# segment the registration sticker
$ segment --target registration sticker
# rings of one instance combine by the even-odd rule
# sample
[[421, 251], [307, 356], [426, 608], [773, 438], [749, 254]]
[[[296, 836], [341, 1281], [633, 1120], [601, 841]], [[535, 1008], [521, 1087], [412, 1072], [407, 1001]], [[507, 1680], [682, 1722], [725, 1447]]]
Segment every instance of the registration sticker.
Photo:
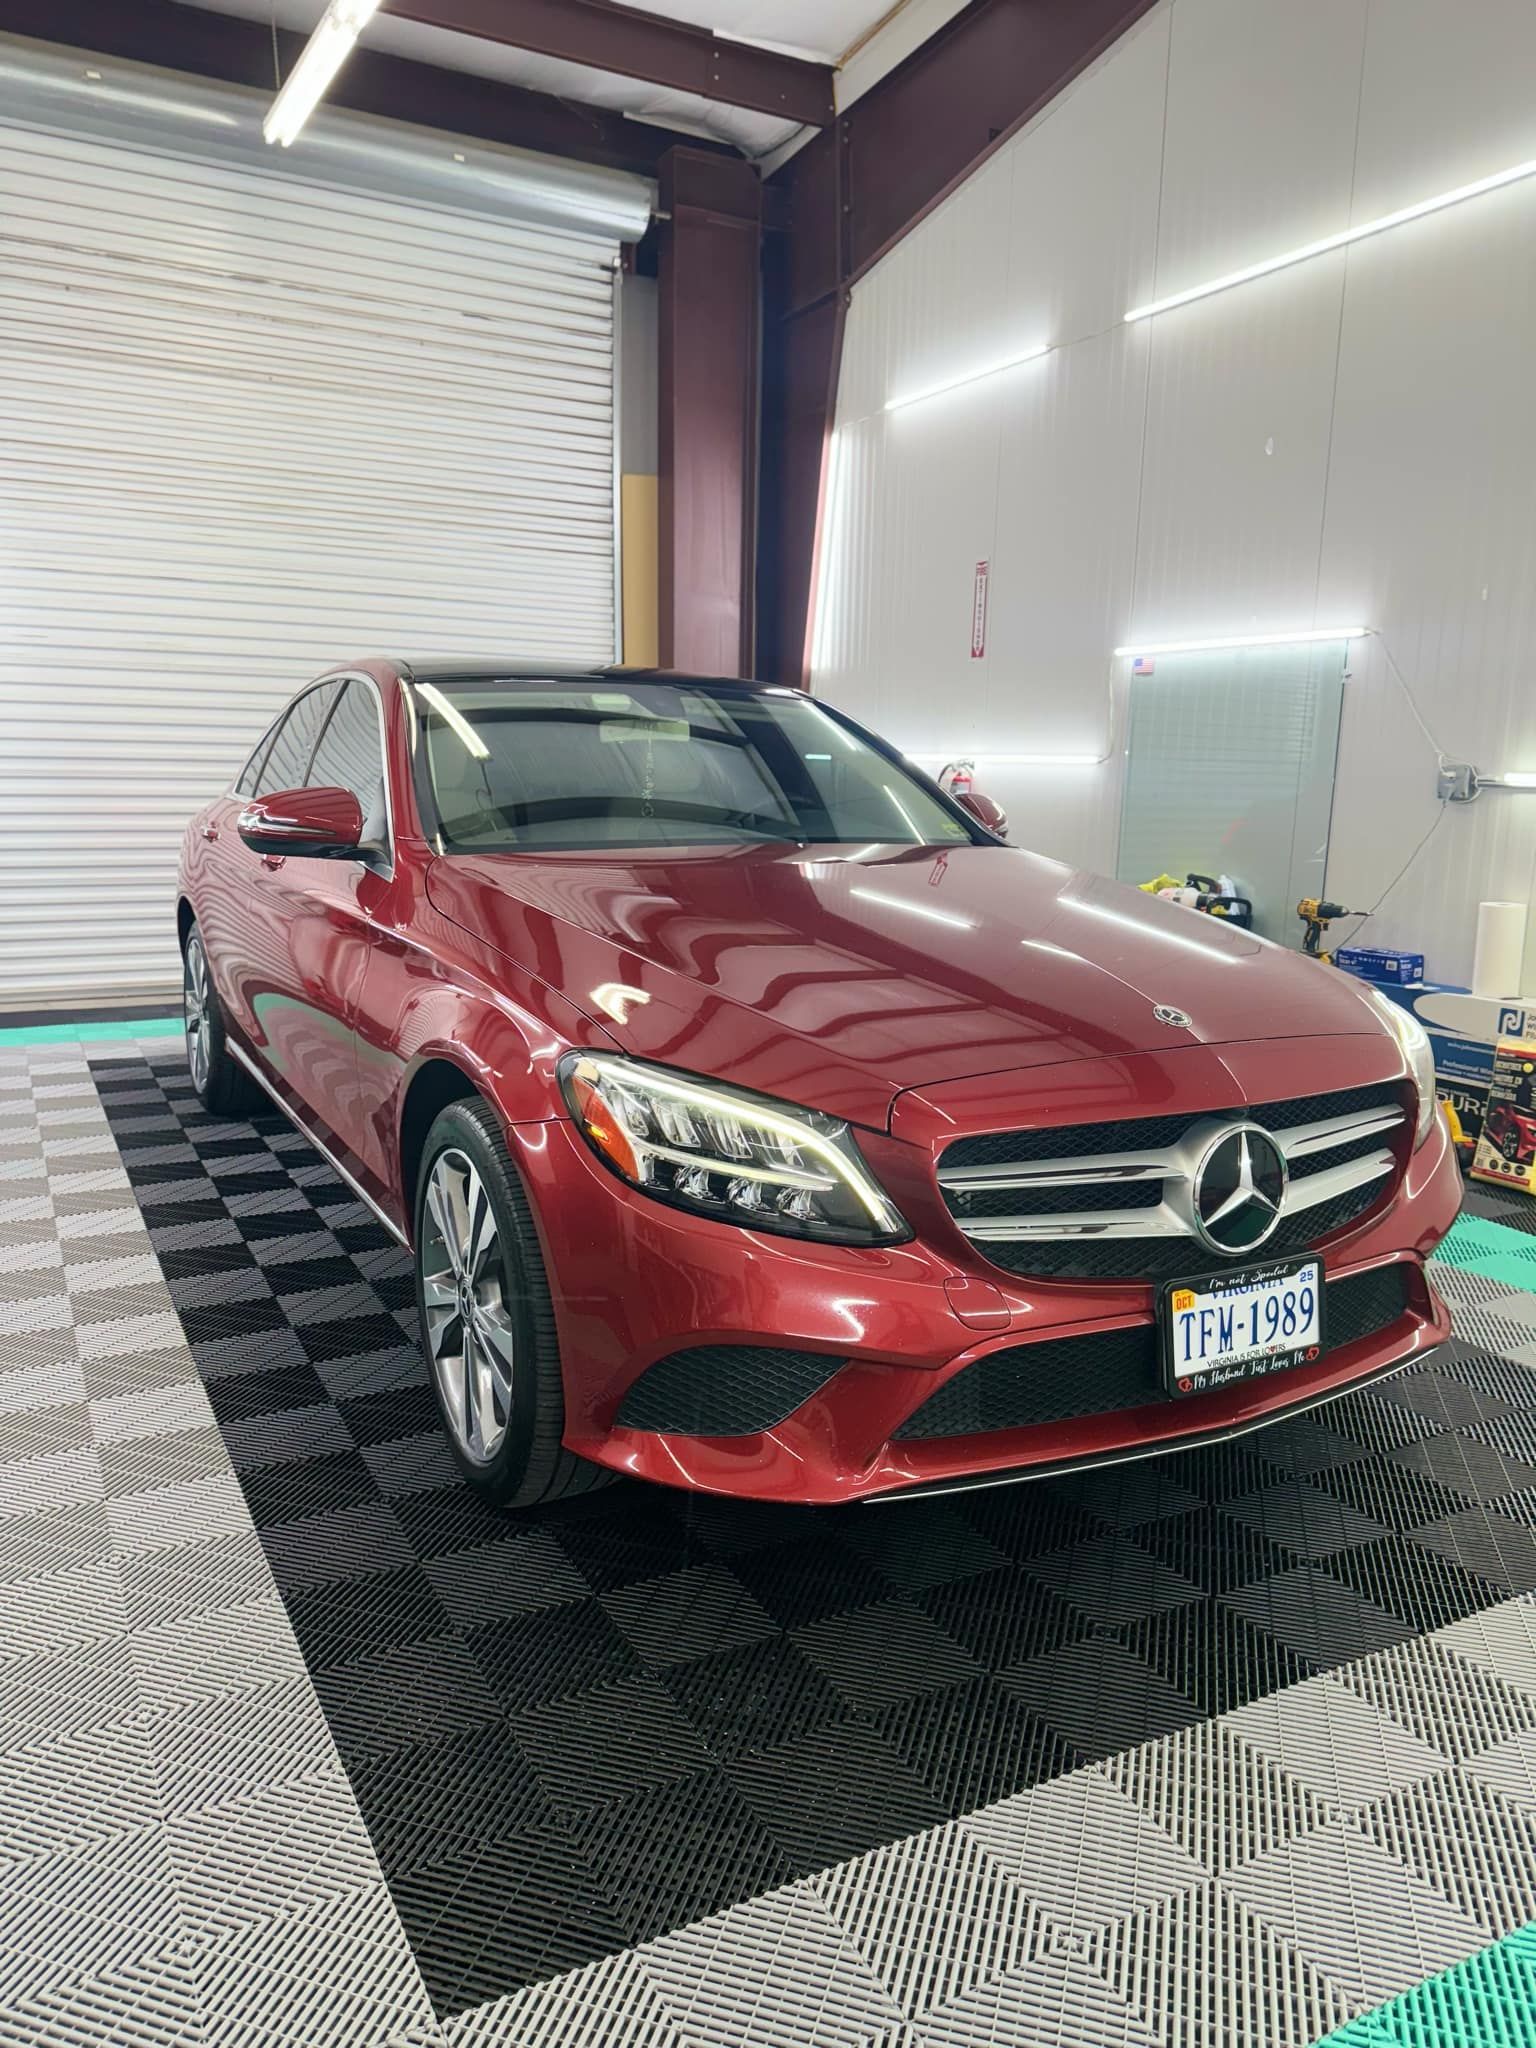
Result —
[[1176, 1398], [1201, 1393], [1235, 1382], [1314, 1362], [1325, 1349], [1322, 1263], [1314, 1257], [1246, 1268], [1236, 1272], [1169, 1283], [1163, 1290], [1159, 1321], [1164, 1380], [1167, 1391]]

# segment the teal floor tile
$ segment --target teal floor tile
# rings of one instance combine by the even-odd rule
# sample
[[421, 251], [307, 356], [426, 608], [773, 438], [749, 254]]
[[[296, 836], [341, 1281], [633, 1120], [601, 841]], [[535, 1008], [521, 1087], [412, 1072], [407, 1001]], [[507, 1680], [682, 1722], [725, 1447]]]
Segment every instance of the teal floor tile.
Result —
[[0, 1028], [0, 1046], [20, 1046], [104, 1040], [130, 1040], [181, 1032], [182, 1024], [179, 1015], [123, 1021], [93, 1022], [67, 1022], [56, 1024], [20, 1026]]
[[1532, 2048], [1536, 2041], [1536, 1928], [1534, 1924], [1518, 1931], [1328, 2035], [1318, 2048]]

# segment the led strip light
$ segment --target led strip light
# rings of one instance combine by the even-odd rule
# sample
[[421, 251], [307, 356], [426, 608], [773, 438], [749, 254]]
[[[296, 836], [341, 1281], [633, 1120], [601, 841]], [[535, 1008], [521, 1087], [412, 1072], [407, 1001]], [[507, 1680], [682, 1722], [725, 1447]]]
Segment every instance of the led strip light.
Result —
[[915, 405], [1000, 374], [1007, 370], [1040, 359], [1053, 352], [1051, 344], [1041, 344], [1018, 354], [965, 373], [952, 379], [916, 391], [900, 394], [886, 401], [884, 411], [891, 412]]
[[1536, 160], [1531, 160], [1372, 220], [1190, 288], [1130, 309], [1123, 317], [1126, 323], [1133, 323], [1232, 288], [1536, 175]]
[[1233, 650], [1258, 647], [1309, 644], [1365, 637], [1372, 629], [1360, 624], [1346, 624], [1298, 631], [1193, 639], [1165, 642], [1138, 642], [1117, 647], [1112, 651], [1116, 657], [1134, 657], [1199, 652]]

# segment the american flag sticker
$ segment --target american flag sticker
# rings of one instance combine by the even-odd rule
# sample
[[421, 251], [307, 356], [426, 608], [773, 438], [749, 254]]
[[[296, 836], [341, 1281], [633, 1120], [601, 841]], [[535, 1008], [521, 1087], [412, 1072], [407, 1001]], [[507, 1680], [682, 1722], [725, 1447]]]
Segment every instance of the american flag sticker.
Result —
[[988, 560], [981, 560], [975, 566], [970, 654], [973, 660], [985, 657], [990, 564]]
[[1133, 658], [1132, 669], [1133, 676], [1146, 676], [1155, 673], [1155, 659], [1145, 655], [1140, 655]]

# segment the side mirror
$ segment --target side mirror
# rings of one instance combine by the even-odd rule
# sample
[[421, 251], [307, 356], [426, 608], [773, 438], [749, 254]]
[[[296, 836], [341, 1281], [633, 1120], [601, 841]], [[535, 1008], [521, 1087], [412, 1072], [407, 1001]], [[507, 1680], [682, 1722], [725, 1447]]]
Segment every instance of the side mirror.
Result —
[[322, 786], [275, 792], [253, 799], [239, 814], [236, 827], [243, 842], [259, 854], [344, 859], [358, 857], [363, 828], [361, 808], [355, 793], [339, 787]]
[[954, 794], [954, 800], [988, 831], [1000, 838], [1007, 838], [1008, 815], [996, 801], [983, 793], [975, 790]]

